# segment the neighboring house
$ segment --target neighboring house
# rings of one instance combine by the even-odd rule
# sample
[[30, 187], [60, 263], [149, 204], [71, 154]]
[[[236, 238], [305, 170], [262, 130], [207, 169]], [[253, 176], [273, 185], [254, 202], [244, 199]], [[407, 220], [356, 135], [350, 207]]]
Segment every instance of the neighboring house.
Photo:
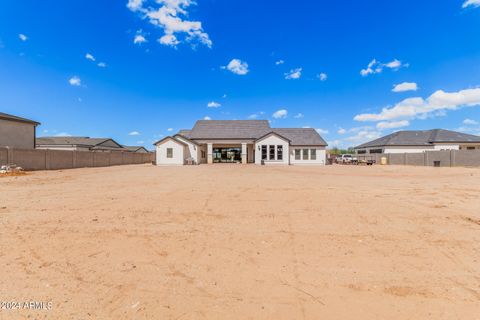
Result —
[[101, 138], [79, 137], [71, 137], [41, 137], [37, 138], [37, 149], [67, 150], [84, 151], [127, 151], [124, 147], [112, 139], [110, 138]]
[[36, 127], [41, 123], [27, 119], [19, 117], [0, 112], [0, 146], [5, 147], [5, 146], [9, 147], [27, 149], [34, 149], [36, 144]]
[[326, 148], [327, 144], [313, 128], [271, 128], [268, 121], [264, 120], [201, 120], [196, 122], [192, 130], [181, 130], [175, 135], [166, 137], [155, 143], [156, 149], [156, 165], [182, 165], [188, 162], [197, 164], [230, 163], [280, 164], [284, 165], [307, 164], [324, 165], [326, 160]]
[[375, 140], [363, 144], [355, 147], [357, 154], [388, 153], [419, 153], [427, 151], [452, 150], [480, 150], [480, 137], [478, 136], [452, 131], [440, 129], [422, 131], [399, 131]]
[[149, 151], [145, 148], [142, 146], [127, 146], [123, 145], [123, 149], [124, 148], [128, 151], [138, 153], [149, 153]]

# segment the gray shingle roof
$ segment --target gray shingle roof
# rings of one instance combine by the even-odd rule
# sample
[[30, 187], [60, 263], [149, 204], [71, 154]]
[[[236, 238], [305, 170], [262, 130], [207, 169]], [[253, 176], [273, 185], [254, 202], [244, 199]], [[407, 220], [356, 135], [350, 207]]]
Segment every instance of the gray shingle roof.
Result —
[[13, 121], [27, 123], [35, 125], [37, 125], [41, 124], [35, 121], [8, 114], [0, 112], [0, 119], [8, 120]]
[[190, 135], [192, 130], [184, 129], [180, 129], [182, 130], [179, 130], [177, 134], [182, 136], [186, 138], [190, 138]]
[[414, 131], [400, 131], [363, 144], [356, 147], [356, 149], [361, 148], [387, 146], [428, 146], [437, 143], [459, 143], [480, 142], [480, 137], [478, 136], [452, 131], [440, 129], [432, 129], [434, 130]]
[[128, 151], [135, 152], [141, 151], [143, 149], [144, 152], [149, 152], [145, 147], [141, 146], [127, 146], [123, 145], [123, 148], [127, 149]]
[[188, 138], [193, 139], [256, 139], [272, 131], [267, 120], [201, 120], [197, 121]]
[[319, 134], [315, 129], [311, 128], [276, 128], [271, 130], [272, 131], [290, 140], [290, 145], [295, 146], [327, 146], [326, 142]]
[[[116, 145], [117, 144], [113, 139], [107, 138], [101, 138], [79, 137], [70, 137], [67, 136], [63, 137], [40, 137], [36, 139], [36, 143], [38, 146], [47, 145], [51, 146], [52, 145], [62, 145], [82, 146], [91, 148], [110, 140], [114, 141]], [[118, 148], [123, 148], [120, 144]]]

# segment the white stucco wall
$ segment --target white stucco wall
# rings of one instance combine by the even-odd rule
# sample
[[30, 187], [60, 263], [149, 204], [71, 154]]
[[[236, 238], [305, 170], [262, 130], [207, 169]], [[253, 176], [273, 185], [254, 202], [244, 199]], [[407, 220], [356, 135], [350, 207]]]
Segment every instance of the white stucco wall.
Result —
[[437, 144], [434, 146], [434, 150], [459, 150], [460, 148], [461, 147], [457, 144]]
[[[325, 147], [311, 146], [305, 146], [299, 147], [291, 146], [290, 149], [290, 164], [295, 165], [325, 165], [326, 163], [326, 151]], [[316, 160], [303, 160], [303, 149], [308, 149], [308, 153], [309, 155], [308, 159], [311, 159], [311, 150], [314, 149], [316, 150]], [[296, 161], [295, 156], [295, 149], [299, 149], [301, 153], [301, 159]]]
[[[177, 142], [172, 139], [167, 139], [161, 143], [156, 146], [156, 163], [158, 166], [165, 165], [184, 165], [185, 156], [188, 152], [188, 147], [181, 144], [181, 143]], [[167, 158], [167, 149], [172, 147], [173, 151], [173, 158]]]
[[192, 157], [194, 160], [196, 164], [200, 164], [200, 158], [201, 156], [200, 151], [200, 147], [187, 139], [184, 138], [180, 136], [175, 136], [175, 139], [179, 140], [183, 142], [188, 145], [188, 147], [184, 156], [185, 159]]
[[289, 165], [289, 152], [290, 154], [289, 142], [273, 134], [267, 136], [261, 140], [258, 140], [255, 144], [255, 164], [261, 164], [262, 159], [262, 155], [261, 146], [264, 145], [270, 146], [271, 145], [275, 145], [275, 158], [277, 158], [277, 146], [282, 144], [283, 148], [283, 160], [279, 161], [278, 159], [273, 161], [269, 160], [269, 147], [267, 147], [267, 160], [264, 161], [266, 165]]
[[399, 147], [395, 146], [397, 147], [387, 147], [384, 149], [384, 153], [422, 153], [426, 151], [435, 151], [435, 150], [434, 146], [430, 146], [406, 147]]

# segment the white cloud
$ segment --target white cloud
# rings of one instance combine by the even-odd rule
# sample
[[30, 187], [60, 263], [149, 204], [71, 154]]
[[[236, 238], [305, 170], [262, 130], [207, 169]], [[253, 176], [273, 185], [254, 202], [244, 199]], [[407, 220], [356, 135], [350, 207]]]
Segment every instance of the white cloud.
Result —
[[364, 130], [357, 131], [355, 135], [346, 138], [343, 140], [350, 143], [359, 144], [372, 140], [379, 138], [381, 135], [381, 131], [371, 130], [366, 129]]
[[418, 89], [418, 87], [416, 83], [410, 82], [403, 82], [403, 83], [395, 85], [394, 84], [394, 88], [391, 90], [394, 92], [398, 92], [417, 91]]
[[143, 5], [144, 0], [129, 0], [127, 4], [127, 6], [130, 10], [135, 11], [141, 10]]
[[413, 119], [417, 118], [424, 119], [430, 116], [444, 115], [449, 110], [456, 110], [463, 107], [471, 107], [480, 105], [480, 88], [473, 89], [468, 89], [455, 92], [446, 92], [442, 90], [438, 90], [426, 99], [419, 97], [405, 99], [392, 107], [383, 108], [382, 111], [376, 114], [360, 114], [355, 116], [354, 120], [359, 121], [386, 121], [398, 119]]
[[476, 7], [480, 7], [480, 0], [468, 0], [464, 2], [462, 6], [464, 8], [470, 7], [471, 6]]
[[221, 104], [217, 102], [213, 101], [212, 101], [208, 103], [207, 106], [209, 108], [217, 108], [221, 107]]
[[319, 73], [321, 74], [317, 75], [317, 78], [321, 80], [319, 81], [326, 81], [328, 79], [328, 75], [325, 73]]
[[297, 119], [304, 118], [304, 114], [300, 113], [297, 114], [293, 117]]
[[140, 144], [141, 145], [145, 143], [143, 140], [139, 140], [141, 141], [136, 141], [136, 144]]
[[20, 40], [24, 42], [28, 40], [28, 37], [27, 36], [23, 34], [20, 34], [18, 35]]
[[128, 134], [130, 136], [137, 136], [141, 134], [137, 131], [133, 131]]
[[324, 129], [316, 128], [318, 129], [314, 129], [320, 134], [324, 134], [325, 135], [329, 133], [329, 131]]
[[468, 119], [463, 120], [463, 124], [468, 125], [478, 125], [479, 123], [478, 121], [470, 119], [466, 118]]
[[401, 61], [400, 61], [396, 59], [394, 59], [394, 60], [390, 62], [385, 64], [384, 66], [391, 69], [399, 69], [402, 65]]
[[167, 130], [168, 132], [172, 132], [173, 130], [173, 128], [168, 128]]
[[73, 76], [73, 77], [69, 79], [69, 84], [73, 86], [80, 86], [81, 84], [81, 79], [77, 76]]
[[248, 119], [258, 119], [260, 117], [265, 115], [265, 112], [261, 111], [256, 113], [255, 113], [248, 116]]
[[167, 34], [158, 39], [159, 43], [163, 44], [163, 45], [175, 47], [180, 43], [174, 34]]
[[302, 68], [298, 68], [291, 70], [291, 71], [284, 74], [285, 75], [285, 79], [289, 80], [300, 79], [302, 74]]
[[346, 133], [348, 133], [346, 132], [348, 131], [343, 128], [339, 128], [337, 132], [338, 134], [342, 135]]
[[99, 67], [104, 68], [108, 67], [106, 66], [108, 65], [104, 62], [100, 62], [96, 65]]
[[402, 67], [407, 67], [410, 65], [406, 63], [405, 64], [400, 61], [401, 60], [394, 59], [393, 61], [386, 63], [382, 63], [379, 61], [375, 59], [373, 59], [368, 65], [366, 69], [362, 69], [360, 72], [361, 75], [365, 77], [371, 74], [377, 74], [383, 72], [384, 68], [388, 68], [396, 71]]
[[249, 73], [249, 67], [247, 63], [242, 61], [238, 59], [232, 59], [228, 65], [227, 66], [223, 66], [222, 69], [227, 69], [233, 73], [239, 75], [245, 75]]
[[55, 135], [57, 137], [68, 137], [72, 136], [71, 134], [64, 132], [62, 132]]
[[[162, 28], [165, 34], [160, 38], [159, 42], [165, 45], [174, 46], [184, 41], [191, 43], [200, 43], [210, 48], [212, 44], [208, 34], [204, 32], [201, 21], [190, 21], [185, 19], [188, 15], [187, 8], [197, 3], [193, 0], [157, 0], [153, 3], [148, 1], [141, 0], [128, 0], [127, 7], [133, 12], [139, 13], [142, 19], [146, 19], [153, 25]], [[178, 35], [184, 35], [182, 40], [178, 40]], [[137, 38], [141, 41], [135, 43], [142, 43], [141, 38]], [[149, 5], [144, 4], [148, 2]]]
[[390, 121], [385, 121], [377, 123], [376, 127], [378, 130], [393, 129], [409, 126], [410, 124], [411, 123], [407, 120], [401, 120], [399, 121], [394, 121], [388, 122]]
[[285, 109], [281, 109], [273, 113], [272, 117], [276, 119], [279, 119], [286, 118], [288, 114], [288, 111]]
[[85, 55], [85, 57], [86, 59], [91, 61], [95, 61], [96, 60], [94, 56], [92, 54], [88, 53]]
[[147, 42], [147, 39], [141, 34], [137, 34], [134, 38], [134, 44], [141, 44]]
[[207, 116], [206, 116], [202, 119], [204, 120], [208, 120], [206, 121], [211, 120], [212, 120], [211, 117]]
[[283, 60], [279, 60], [274, 63], [277, 65], [281, 65], [285, 63], [285, 61]]

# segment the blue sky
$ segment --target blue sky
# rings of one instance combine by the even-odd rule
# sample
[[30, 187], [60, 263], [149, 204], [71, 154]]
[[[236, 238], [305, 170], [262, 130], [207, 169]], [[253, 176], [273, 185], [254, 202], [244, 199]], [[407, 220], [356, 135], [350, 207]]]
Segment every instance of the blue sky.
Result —
[[124, 144], [142, 144], [152, 149], [152, 142], [183, 128], [191, 128], [197, 119], [269, 119], [274, 127], [314, 127], [333, 146], [353, 146], [396, 130], [443, 128], [480, 134], [480, 0], [406, 1], [298, 1], [202, 0], [125, 0], [111, 1], [83, 0], [61, 1], [5, 0], [0, 3], [0, 111], [34, 119], [42, 123], [38, 130], [38, 136], [63, 134], [114, 138]]

